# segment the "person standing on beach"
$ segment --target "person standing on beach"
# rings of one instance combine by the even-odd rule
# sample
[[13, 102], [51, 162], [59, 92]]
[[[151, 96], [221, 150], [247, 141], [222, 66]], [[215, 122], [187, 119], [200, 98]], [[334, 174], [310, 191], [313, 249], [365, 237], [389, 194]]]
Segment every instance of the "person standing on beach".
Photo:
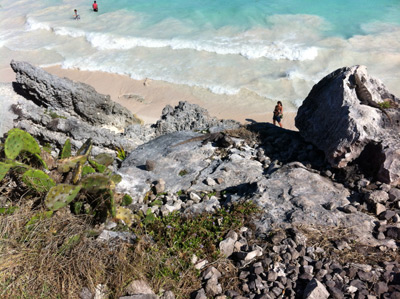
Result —
[[273, 123], [275, 126], [277, 121], [279, 125], [282, 129], [282, 125], [281, 121], [283, 117], [283, 106], [281, 101], [278, 101], [276, 106], [275, 107], [273, 114]]
[[74, 14], [73, 18], [76, 20], [79, 20], [80, 18], [80, 17], [77, 12], [77, 9], [74, 9]]
[[92, 4], [93, 10], [94, 12], [98, 12], [98, 5], [96, 1], [94, 1], [93, 6]]

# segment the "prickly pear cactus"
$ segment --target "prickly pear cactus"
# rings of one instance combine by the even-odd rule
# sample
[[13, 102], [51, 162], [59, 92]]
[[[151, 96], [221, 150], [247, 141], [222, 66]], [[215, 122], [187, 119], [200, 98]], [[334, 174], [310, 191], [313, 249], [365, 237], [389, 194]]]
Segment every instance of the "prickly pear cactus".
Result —
[[89, 192], [95, 192], [99, 190], [105, 189], [109, 189], [112, 184], [112, 182], [109, 177], [103, 174], [99, 173], [91, 173], [93, 174], [89, 174], [82, 178], [81, 182], [80, 180], [80, 186], [81, 184], [82, 188]]
[[45, 199], [45, 203], [46, 207], [50, 210], [55, 211], [66, 206], [67, 205], [75, 198], [81, 189], [81, 186], [77, 186], [65, 184], [59, 184], [59, 185], [52, 187], [47, 194]]
[[33, 154], [40, 154], [40, 148], [38, 144], [34, 138], [28, 133], [24, 131], [17, 128], [9, 130], [7, 138], [5, 142], [4, 149], [6, 157], [13, 160], [22, 152], [20, 151], [25, 151], [29, 152]]
[[107, 153], [102, 153], [97, 155], [92, 159], [96, 162], [105, 166], [107, 166], [111, 165], [114, 161], [114, 157]]
[[81, 155], [85, 155], [88, 156], [90, 154], [92, 147], [93, 144], [91, 138], [89, 138], [81, 147], [77, 152], [76, 154], [77, 156]]
[[82, 177], [86, 176], [88, 174], [97, 172], [95, 170], [95, 169], [88, 165], [84, 165], [82, 171]]
[[78, 156], [62, 159], [58, 161], [58, 166], [57, 168], [59, 172], [65, 173], [71, 171], [78, 163], [83, 165], [87, 160], [87, 157], [83, 155]]
[[110, 177], [110, 178], [114, 184], [117, 184], [121, 182], [122, 178], [120, 175], [116, 174], [112, 174]]
[[0, 181], [3, 180], [3, 179], [12, 166], [12, 164], [8, 164], [6, 163], [0, 162]]
[[61, 152], [60, 158], [63, 159], [71, 157], [71, 144], [70, 139], [67, 139], [65, 142]]
[[99, 163], [93, 160], [89, 160], [90, 165], [94, 168], [100, 173], [101, 173], [105, 172], [107, 168], [106, 166]]
[[37, 192], [42, 193], [46, 192], [51, 188], [55, 186], [55, 182], [45, 173], [40, 170], [32, 169], [27, 171], [22, 175], [22, 179], [25, 184], [30, 187], [36, 190]]

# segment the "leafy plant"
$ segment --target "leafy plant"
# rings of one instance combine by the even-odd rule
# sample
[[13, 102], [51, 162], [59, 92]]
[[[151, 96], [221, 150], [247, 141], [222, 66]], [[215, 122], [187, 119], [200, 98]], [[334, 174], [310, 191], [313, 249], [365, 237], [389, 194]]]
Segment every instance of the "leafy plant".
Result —
[[117, 158], [118, 158], [122, 161], [123, 161], [127, 158], [127, 154], [125, 150], [121, 144], [120, 146], [116, 146], [115, 149], [117, 153]]

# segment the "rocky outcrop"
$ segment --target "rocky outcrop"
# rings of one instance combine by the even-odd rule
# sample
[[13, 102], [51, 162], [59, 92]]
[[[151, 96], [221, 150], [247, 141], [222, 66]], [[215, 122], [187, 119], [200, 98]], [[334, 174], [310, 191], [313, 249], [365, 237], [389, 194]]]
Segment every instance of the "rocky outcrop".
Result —
[[207, 135], [186, 131], [182, 131], [161, 136], [135, 149], [122, 164], [119, 172], [123, 177], [123, 181], [118, 185], [119, 191], [129, 193], [139, 200], [143, 198], [145, 193], [150, 190], [153, 182], [162, 179], [165, 183], [165, 191], [174, 192], [181, 190], [210, 192], [216, 190], [222, 190], [234, 186], [256, 182], [263, 174], [263, 165], [258, 161], [252, 160], [256, 155], [256, 151], [244, 145], [242, 140], [235, 139], [235, 145], [227, 150], [227, 156], [223, 157], [219, 148], [211, 143], [202, 144]]
[[70, 80], [66, 78], [60, 78], [30, 64], [26, 62], [11, 61], [11, 67], [16, 73], [16, 82], [15, 86], [17, 90], [31, 98], [37, 105], [56, 111], [61, 111], [77, 118], [80, 118], [91, 125], [102, 126], [113, 126], [120, 130], [129, 125], [141, 122], [128, 109], [112, 101], [109, 96], [103, 95], [96, 92], [94, 88], [86, 84]]
[[[357, 159], [361, 166], [368, 174], [383, 182], [395, 185], [400, 183], [400, 143], [399, 139], [400, 121], [399, 99], [390, 93], [380, 81], [371, 77], [364, 66], [354, 66], [349, 68], [341, 68], [328, 75], [315, 85], [299, 109], [295, 120], [296, 126], [304, 138], [315, 145], [325, 153], [327, 159], [331, 165], [340, 168]], [[385, 102], [390, 108], [386, 109], [381, 107], [377, 104]]]
[[175, 108], [169, 105], [164, 108], [160, 119], [154, 126], [157, 135], [162, 135], [178, 131], [186, 131], [195, 130], [199, 131], [213, 129], [213, 131], [221, 131], [225, 129], [232, 129], [240, 127], [240, 123], [232, 120], [219, 120], [214, 117], [211, 117], [206, 109], [202, 108], [195, 104], [181, 101]]
[[368, 245], [376, 246], [381, 243], [372, 235], [376, 219], [354, 209], [353, 213], [346, 213], [346, 207], [350, 206], [350, 191], [341, 184], [333, 183], [330, 179], [323, 177], [318, 173], [307, 168], [299, 162], [293, 162], [280, 168], [269, 177], [265, 177], [257, 183], [257, 189], [251, 199], [263, 208], [264, 213], [258, 225], [259, 229], [265, 232], [270, 231], [272, 227], [288, 224], [304, 224], [312, 226], [319, 226], [346, 227], [353, 230], [354, 235], [358, 236], [358, 242]]

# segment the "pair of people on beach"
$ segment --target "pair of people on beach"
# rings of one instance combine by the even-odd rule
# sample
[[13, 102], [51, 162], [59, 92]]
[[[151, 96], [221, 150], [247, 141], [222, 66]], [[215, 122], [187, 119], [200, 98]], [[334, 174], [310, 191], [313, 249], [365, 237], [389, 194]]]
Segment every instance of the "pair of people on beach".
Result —
[[[95, 0], [92, 6], [94, 12], [98, 12], [98, 5], [96, 1]], [[77, 9], [74, 9], [74, 14], [73, 18], [76, 20], [79, 20], [80, 18], [79, 14], [77, 13]]]
[[282, 125], [281, 121], [283, 117], [283, 106], [281, 101], [278, 101], [273, 112], [273, 123], [275, 126], [277, 121], [279, 125], [282, 129]]

